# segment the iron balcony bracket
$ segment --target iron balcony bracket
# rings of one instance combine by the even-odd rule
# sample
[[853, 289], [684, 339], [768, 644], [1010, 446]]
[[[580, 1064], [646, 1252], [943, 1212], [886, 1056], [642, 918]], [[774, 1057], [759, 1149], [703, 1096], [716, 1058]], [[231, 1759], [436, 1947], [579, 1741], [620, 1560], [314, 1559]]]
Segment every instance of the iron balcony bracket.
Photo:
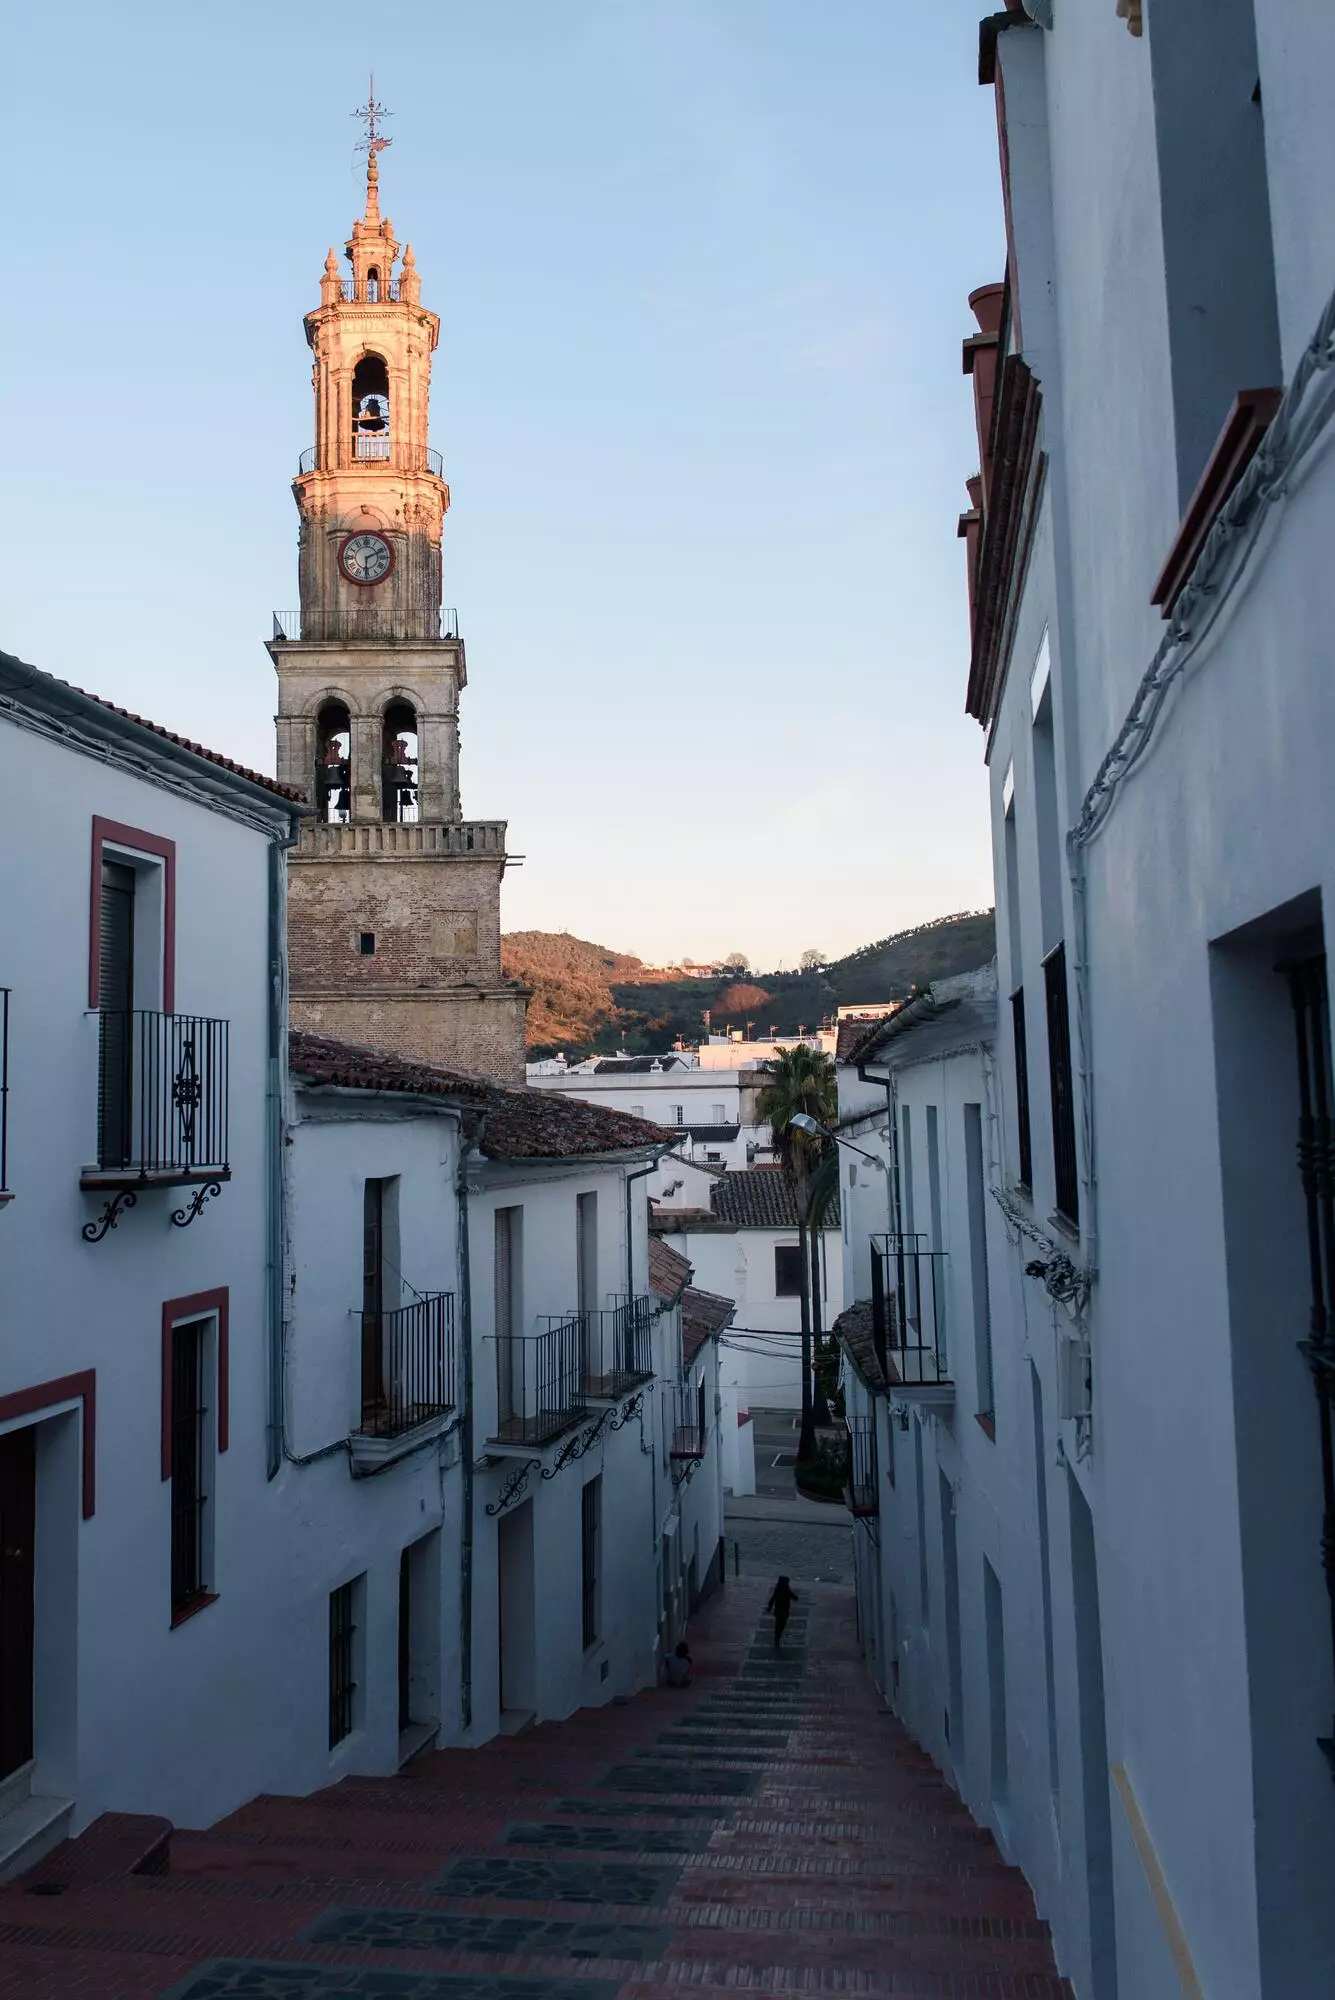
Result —
[[596, 1422], [586, 1430], [573, 1434], [566, 1442], [551, 1465], [543, 1468], [541, 1476], [545, 1480], [553, 1480], [568, 1465], [583, 1457], [600, 1437], [611, 1416], [611, 1410], [601, 1412]]
[[217, 1180], [199, 1185], [187, 1206], [173, 1211], [171, 1217], [172, 1224], [181, 1228], [188, 1227], [201, 1212], [204, 1205], [208, 1199], [221, 1193], [221, 1183]]
[[631, 1397], [622, 1411], [617, 1416], [610, 1416], [609, 1428], [617, 1432], [641, 1413], [644, 1401], [644, 1390], [639, 1390]]
[[490, 1517], [496, 1517], [521, 1498], [526, 1491], [532, 1470], [540, 1466], [541, 1460], [534, 1458], [516, 1464], [496, 1499], [486, 1505], [485, 1513]]
[[100, 1242], [110, 1230], [116, 1227], [120, 1210], [134, 1207], [137, 1202], [137, 1194], [127, 1186], [116, 1190], [105, 1206], [100, 1217], [83, 1225], [81, 1233], [85, 1241], [92, 1243]]

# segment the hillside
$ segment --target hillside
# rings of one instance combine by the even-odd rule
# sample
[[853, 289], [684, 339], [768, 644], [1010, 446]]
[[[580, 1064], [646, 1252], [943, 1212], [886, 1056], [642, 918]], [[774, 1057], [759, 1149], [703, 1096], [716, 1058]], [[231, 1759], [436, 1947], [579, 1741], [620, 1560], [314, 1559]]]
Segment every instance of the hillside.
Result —
[[992, 911], [954, 914], [886, 937], [812, 972], [758, 972], [759, 985], [737, 983], [736, 972], [720, 972], [715, 978], [679, 979], [649, 971], [639, 959], [563, 933], [517, 932], [502, 937], [503, 970], [533, 988], [526, 1035], [531, 1056], [563, 1052], [569, 1058], [623, 1047], [632, 1052], [659, 1052], [678, 1038], [697, 1041], [704, 1030], [706, 1011], [713, 1029], [750, 1026], [754, 1035], [813, 1027], [842, 1005], [906, 997], [914, 988], [988, 962], [996, 950]]

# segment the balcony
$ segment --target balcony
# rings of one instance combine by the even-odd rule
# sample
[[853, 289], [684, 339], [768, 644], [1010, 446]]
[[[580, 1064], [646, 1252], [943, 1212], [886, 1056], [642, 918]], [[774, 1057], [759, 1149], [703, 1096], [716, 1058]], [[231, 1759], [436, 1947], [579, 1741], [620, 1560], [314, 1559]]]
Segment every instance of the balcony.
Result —
[[455, 1404], [454, 1295], [446, 1292], [426, 1294], [401, 1309], [361, 1313], [361, 1422], [358, 1437], [384, 1442], [398, 1439], [445, 1415]]
[[[597, 1401], [615, 1401], [652, 1377], [652, 1311], [647, 1295], [618, 1300], [611, 1308], [570, 1315], [581, 1327], [582, 1378], [585, 1397]], [[549, 1321], [549, 1326], [566, 1323]]]
[[910, 1233], [872, 1237], [872, 1330], [877, 1359], [890, 1386], [921, 1402], [953, 1402], [954, 1388], [948, 1357], [946, 1319], [946, 1252], [926, 1249], [927, 1237]]
[[857, 1518], [869, 1519], [879, 1515], [878, 1454], [875, 1416], [860, 1415], [846, 1419], [849, 1436], [849, 1476], [845, 1499], [850, 1511]]
[[581, 1422], [588, 1412], [584, 1382], [584, 1333], [581, 1315], [576, 1314], [548, 1323], [541, 1331], [531, 1334], [489, 1336], [495, 1350], [497, 1399], [496, 1418], [489, 1444], [532, 1446], [544, 1444]]
[[[437, 478], [443, 477], [443, 461], [441, 453], [433, 448], [415, 446], [383, 434], [357, 432], [351, 439], [346, 465], [373, 462], [389, 464], [396, 470], [412, 473], [425, 473]], [[342, 463], [330, 468], [321, 465], [318, 447], [309, 447], [300, 454], [298, 477], [304, 477], [316, 471], [347, 469]]]
[[146, 1011], [104, 1010], [99, 1017], [97, 1126], [97, 1164], [81, 1174], [81, 1187], [106, 1189], [149, 1180], [165, 1184], [230, 1178], [228, 1143], [229, 1022], [222, 1020]]
[[707, 1444], [706, 1399], [704, 1380], [695, 1386], [685, 1383], [677, 1385], [670, 1391], [669, 1409], [672, 1423], [670, 1456], [675, 1466], [685, 1470], [705, 1457]]
[[[437, 634], [408, 638], [396, 633], [375, 636], [374, 643], [432, 643], [434, 638], [458, 641], [460, 636], [457, 608], [441, 606], [439, 613], [439, 625]], [[303, 641], [303, 621], [300, 609], [284, 609], [272, 611], [273, 632], [270, 643], [297, 644]], [[347, 644], [355, 644], [367, 637], [363, 632], [310, 631], [304, 635], [308, 643], [319, 643], [329, 638], [343, 638]], [[319, 623], [323, 626], [337, 623], [337, 617], [322, 614]]]
[[399, 303], [401, 296], [401, 281], [397, 279], [382, 280], [373, 278], [366, 280], [351, 280], [345, 279], [340, 281], [340, 298], [343, 303]]

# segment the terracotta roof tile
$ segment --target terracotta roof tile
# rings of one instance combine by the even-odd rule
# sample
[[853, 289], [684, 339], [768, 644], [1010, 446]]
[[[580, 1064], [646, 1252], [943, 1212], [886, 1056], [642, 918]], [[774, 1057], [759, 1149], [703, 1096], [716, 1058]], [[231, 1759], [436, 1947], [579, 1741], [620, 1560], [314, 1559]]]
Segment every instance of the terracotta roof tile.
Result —
[[729, 1324], [737, 1309], [734, 1300], [689, 1286], [683, 1293], [681, 1301], [683, 1361], [689, 1367], [709, 1339], [719, 1333]]
[[[763, 1166], [724, 1173], [710, 1192], [714, 1218], [742, 1228], [795, 1229], [799, 1223], [792, 1184], [782, 1168]], [[839, 1205], [836, 1197], [826, 1208], [824, 1228], [840, 1227]]]
[[57, 681], [58, 685], [66, 687], [103, 708], [150, 731], [155, 735], [290, 802], [301, 804], [306, 802], [306, 792], [241, 765], [233, 760], [117, 704], [68, 682]]
[[858, 1301], [844, 1309], [837, 1317], [831, 1331], [844, 1349], [855, 1370], [869, 1389], [884, 1393], [888, 1385], [877, 1355], [873, 1332], [871, 1301]]
[[651, 1235], [648, 1248], [648, 1265], [651, 1290], [666, 1301], [674, 1302], [688, 1286], [693, 1268], [688, 1259], [655, 1236]]
[[492, 1159], [556, 1158], [643, 1149], [658, 1144], [671, 1145], [673, 1135], [646, 1121], [536, 1089], [504, 1087], [411, 1058], [293, 1029], [288, 1039], [291, 1072], [308, 1083], [439, 1097], [488, 1113], [480, 1150]]

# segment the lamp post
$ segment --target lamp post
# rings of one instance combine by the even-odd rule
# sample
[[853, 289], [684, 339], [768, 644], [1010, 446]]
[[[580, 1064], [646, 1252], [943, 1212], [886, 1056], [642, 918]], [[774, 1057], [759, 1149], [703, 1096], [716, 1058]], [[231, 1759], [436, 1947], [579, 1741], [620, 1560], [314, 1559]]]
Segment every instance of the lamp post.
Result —
[[[828, 1140], [857, 1154], [882, 1172], [886, 1171], [885, 1163], [874, 1155], [844, 1139], [839, 1133], [823, 1125], [807, 1112], [795, 1112], [787, 1121], [789, 1125], [808, 1135]], [[811, 1296], [814, 1309], [813, 1344], [822, 1337], [820, 1297], [820, 1259], [819, 1232], [811, 1229], [809, 1213], [801, 1218], [802, 1232], [810, 1235]], [[829, 1413], [820, 1377], [815, 1375], [814, 1421], [819, 1424], [828, 1423]]]

